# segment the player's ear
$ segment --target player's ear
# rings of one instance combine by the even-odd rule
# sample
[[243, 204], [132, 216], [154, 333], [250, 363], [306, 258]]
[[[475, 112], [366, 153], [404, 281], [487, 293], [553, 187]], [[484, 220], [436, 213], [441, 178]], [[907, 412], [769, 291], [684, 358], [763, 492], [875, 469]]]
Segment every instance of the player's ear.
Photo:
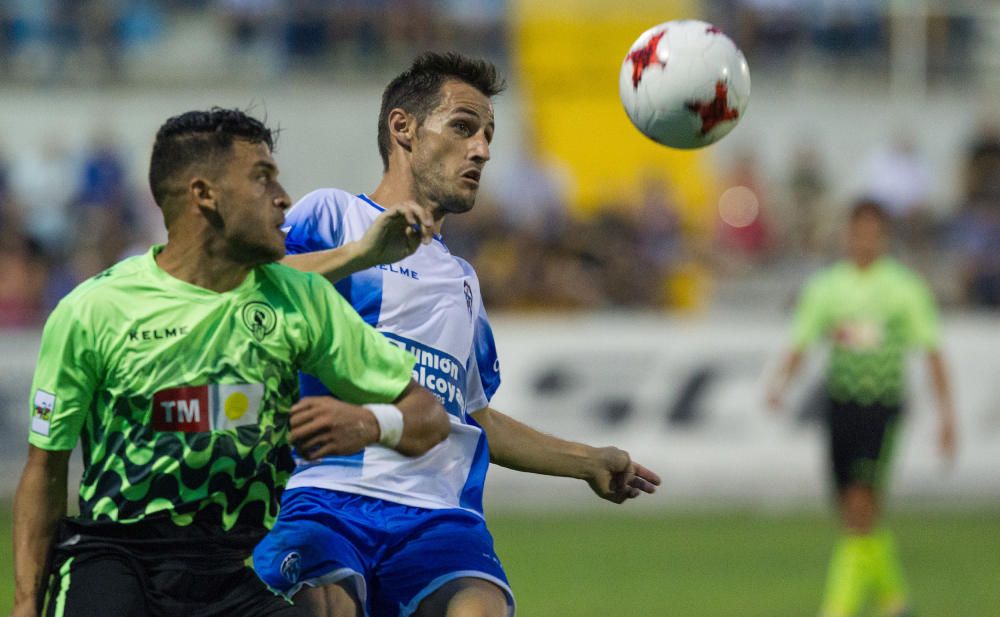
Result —
[[387, 120], [390, 134], [395, 142], [406, 151], [410, 151], [413, 137], [415, 136], [416, 128], [416, 118], [402, 109], [396, 108], [389, 112]]
[[191, 199], [197, 206], [199, 210], [208, 220], [214, 224], [219, 224], [221, 221], [218, 209], [218, 191], [217, 187], [213, 185], [211, 181], [201, 177], [193, 177], [188, 184], [188, 192]]

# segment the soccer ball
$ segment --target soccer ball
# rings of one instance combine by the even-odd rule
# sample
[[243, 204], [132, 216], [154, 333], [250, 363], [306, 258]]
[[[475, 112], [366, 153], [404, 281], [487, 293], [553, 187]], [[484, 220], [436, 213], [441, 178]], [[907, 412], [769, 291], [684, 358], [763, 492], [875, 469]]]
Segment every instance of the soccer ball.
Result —
[[690, 149], [706, 146], [719, 140], [731, 131], [742, 118], [749, 99], [750, 89], [749, 69], [743, 54], [729, 38], [713, 25], [697, 20], [667, 21], [651, 28], [638, 37], [623, 61], [620, 76], [620, 98], [631, 121], [646, 136], [661, 144], [675, 148]]

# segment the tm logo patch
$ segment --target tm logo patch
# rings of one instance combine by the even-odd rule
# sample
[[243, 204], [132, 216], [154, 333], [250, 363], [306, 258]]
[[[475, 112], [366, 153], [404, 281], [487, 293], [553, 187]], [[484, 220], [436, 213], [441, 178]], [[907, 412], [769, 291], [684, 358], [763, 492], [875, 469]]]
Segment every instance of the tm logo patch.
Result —
[[260, 407], [264, 392], [264, 384], [210, 384], [199, 386], [185, 386], [163, 390], [155, 393], [153, 398], [152, 423], [154, 430], [165, 432], [185, 432], [189, 433], [231, 429], [258, 424]]

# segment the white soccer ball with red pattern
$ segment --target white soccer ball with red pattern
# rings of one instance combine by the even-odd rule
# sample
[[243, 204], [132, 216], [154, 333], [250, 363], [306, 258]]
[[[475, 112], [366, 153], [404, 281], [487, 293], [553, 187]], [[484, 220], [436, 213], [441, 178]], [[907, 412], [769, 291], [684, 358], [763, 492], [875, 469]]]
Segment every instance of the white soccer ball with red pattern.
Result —
[[699, 148], [714, 143], [730, 132], [743, 117], [750, 96], [750, 73], [744, 56], [731, 39], [710, 23], [694, 20], [667, 21], [646, 31], [633, 44], [623, 62], [620, 75], [620, 97], [630, 120], [644, 134], [658, 143], [675, 148], [688, 149]]

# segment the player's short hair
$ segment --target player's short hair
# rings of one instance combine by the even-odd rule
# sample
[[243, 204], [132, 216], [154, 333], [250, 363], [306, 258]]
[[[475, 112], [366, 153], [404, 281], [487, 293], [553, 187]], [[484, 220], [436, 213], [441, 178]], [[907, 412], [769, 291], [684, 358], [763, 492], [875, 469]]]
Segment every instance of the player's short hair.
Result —
[[399, 108], [415, 116], [419, 125], [440, 104], [442, 84], [450, 80], [459, 80], [472, 86], [488, 97], [493, 97], [503, 91], [506, 85], [494, 64], [484, 59], [467, 57], [454, 52], [441, 53], [427, 52], [418, 56], [409, 68], [391, 81], [383, 92], [378, 122], [378, 146], [384, 169], [388, 169], [390, 138], [387, 122], [389, 113], [392, 109]]
[[877, 219], [884, 225], [889, 223], [889, 217], [888, 212], [883, 204], [879, 201], [870, 197], [862, 197], [855, 201], [851, 209], [849, 219], [852, 223], [863, 217], [870, 216]]
[[213, 107], [206, 111], [190, 111], [170, 118], [158, 129], [152, 150], [149, 173], [149, 183], [155, 201], [162, 209], [169, 200], [170, 184], [176, 175], [195, 164], [215, 165], [231, 153], [234, 141], [238, 139], [254, 143], [265, 143], [269, 149], [274, 150], [275, 133], [259, 120], [238, 109], [228, 109]]

